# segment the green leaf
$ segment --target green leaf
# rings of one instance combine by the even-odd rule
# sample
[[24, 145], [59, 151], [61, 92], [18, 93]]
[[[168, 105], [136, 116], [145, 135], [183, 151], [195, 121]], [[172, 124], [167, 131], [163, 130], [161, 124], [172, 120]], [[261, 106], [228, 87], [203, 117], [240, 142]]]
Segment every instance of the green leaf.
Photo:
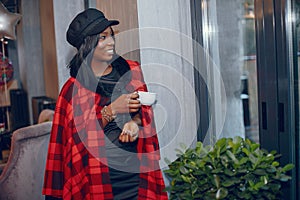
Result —
[[222, 168], [218, 168], [211, 171], [211, 172], [215, 174], [218, 174], [224, 171], [223, 170]]
[[290, 163], [290, 164], [285, 165], [282, 170], [285, 172], [289, 171], [293, 169], [295, 165]]
[[198, 191], [198, 185], [194, 182], [191, 186], [192, 193], [193, 195], [197, 193], [196, 192]]
[[222, 138], [220, 139], [216, 142], [216, 143], [214, 147], [225, 147], [226, 145], [226, 138]]
[[184, 182], [191, 183], [191, 181], [189, 177], [182, 175], [181, 174], [181, 178], [182, 178]]
[[281, 185], [279, 184], [269, 183], [268, 185], [270, 189], [270, 191], [280, 191]]
[[228, 194], [228, 190], [225, 188], [219, 188], [216, 193], [216, 199], [224, 199]]
[[276, 167], [280, 165], [279, 162], [275, 161], [272, 163], [272, 166]]
[[255, 164], [259, 161], [258, 160], [253, 154], [249, 154], [249, 158], [252, 163]]
[[271, 165], [270, 167], [269, 165], [266, 171], [269, 173], [275, 173], [277, 171], [276, 167], [275, 167]]
[[242, 148], [242, 150], [248, 157], [250, 155], [250, 151], [247, 149], [246, 148]]
[[262, 169], [257, 169], [252, 172], [255, 174], [261, 176], [263, 176], [267, 174], [266, 170]]
[[231, 151], [227, 150], [226, 153], [231, 159], [233, 161], [235, 162], [233, 163], [239, 163], [235, 156]]
[[249, 172], [247, 168], [238, 168], [240, 169], [236, 170], [236, 174], [245, 174]]
[[238, 195], [239, 199], [244, 199], [242, 200], [247, 199], [251, 199], [252, 197], [253, 196], [249, 193], [245, 192], [239, 192], [241, 193], [237, 193], [237, 197]]
[[220, 177], [218, 175], [214, 174], [213, 177], [214, 177], [213, 180], [213, 184], [218, 188], [220, 188]]
[[190, 172], [183, 166], [182, 165], [179, 169], [182, 174], [188, 174]]
[[263, 182], [259, 182], [254, 185], [254, 189], [258, 191], [259, 190], [266, 184]]
[[252, 143], [250, 146], [250, 148], [252, 152], [259, 148], [260, 146], [260, 145], [256, 143]]
[[291, 177], [287, 175], [281, 175], [280, 177], [280, 181], [286, 182], [287, 181], [291, 179]]
[[273, 155], [277, 154], [277, 151], [276, 150], [272, 150], [271, 152], [270, 150], [270, 154], [274, 154]]
[[231, 170], [227, 168], [225, 168], [224, 171], [225, 174], [229, 176], [233, 176], [237, 174]]
[[264, 177], [261, 177], [261, 180], [265, 185], [268, 184], [268, 178], [266, 176], [262, 176]]
[[189, 169], [193, 171], [194, 170], [198, 170], [198, 169], [195, 162], [191, 161], [190, 163], [185, 164], [185, 166], [188, 170]]
[[242, 143], [244, 139], [243, 138], [239, 136], [235, 136], [233, 140], [234, 143], [241, 144]]
[[183, 151], [179, 149], [175, 149], [175, 150], [177, 153], [177, 155], [178, 157], [184, 154], [184, 152]]
[[226, 180], [223, 182], [221, 182], [221, 185], [225, 187], [229, 187], [234, 185], [235, 183], [236, 182], [229, 179], [227, 180]]
[[242, 157], [239, 161], [239, 163], [237, 164], [242, 165], [248, 162], [249, 160], [249, 158], [247, 157]]

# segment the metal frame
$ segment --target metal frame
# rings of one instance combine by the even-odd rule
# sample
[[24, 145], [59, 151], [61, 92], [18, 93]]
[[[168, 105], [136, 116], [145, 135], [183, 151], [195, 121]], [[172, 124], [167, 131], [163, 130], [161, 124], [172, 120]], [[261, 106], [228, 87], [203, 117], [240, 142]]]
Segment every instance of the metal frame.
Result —
[[[256, 30], [258, 80], [258, 93], [260, 125], [259, 130], [261, 147], [270, 150], [277, 150], [282, 156], [280, 160], [281, 164], [291, 163], [295, 163], [295, 132], [294, 113], [295, 107], [293, 89], [293, 66], [289, 56], [287, 36], [286, 12], [287, 0], [276, 1], [270, 0], [255, 0]], [[283, 188], [284, 198], [291, 200], [296, 199], [296, 167], [291, 174], [293, 178], [290, 182], [286, 183]]]
[[[196, 68], [200, 63], [198, 55], [197, 57], [198, 52], [195, 51], [199, 48], [195, 48], [194, 55], [194, 64], [195, 68], [194, 73], [195, 93], [197, 97], [199, 108], [199, 113], [196, 113], [199, 118], [199, 119], [196, 120], [199, 121], [199, 125], [197, 133], [197, 140], [199, 141], [203, 141], [205, 137], [209, 127], [209, 96], [207, 87], [204, 81], [199, 72]], [[201, 8], [202, 0], [191, 0], [190, 2], [191, 8], [192, 34], [193, 40], [194, 40], [201, 45], [203, 45], [202, 19], [202, 12]]]
[[[286, 29], [288, 46], [290, 73], [291, 95], [291, 106], [291, 115], [292, 117], [291, 122], [291, 126], [294, 130], [293, 134], [294, 138], [293, 137], [294, 142], [292, 141], [294, 148], [295, 152], [292, 152], [295, 158], [294, 162], [295, 164], [295, 168], [293, 176], [294, 180], [293, 185], [294, 183], [294, 188], [293, 188], [295, 199], [300, 199], [300, 191], [296, 189], [300, 187], [300, 171], [299, 173], [300, 166], [300, 158], [299, 160], [300, 152], [300, 134], [299, 136], [300, 130], [300, 112], [299, 101], [300, 103], [299, 96], [299, 70], [300, 64], [298, 61], [298, 49], [296, 29], [297, 24], [300, 20], [298, 21], [292, 21], [292, 24], [288, 24], [291, 20], [286, 20], [288, 25]], [[295, 12], [300, 10], [296, 10], [296, 3], [300, 7], [300, 0], [292, 1], [294, 0], [290, 0], [286, 2], [286, 15], [290, 14], [287, 12], [291, 11]]]

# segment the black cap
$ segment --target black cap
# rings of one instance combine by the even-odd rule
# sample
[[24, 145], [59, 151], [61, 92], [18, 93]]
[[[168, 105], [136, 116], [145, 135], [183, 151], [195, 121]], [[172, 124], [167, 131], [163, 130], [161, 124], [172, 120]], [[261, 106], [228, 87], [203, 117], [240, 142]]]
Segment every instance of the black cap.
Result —
[[93, 8], [89, 8], [80, 13], [74, 18], [70, 24], [66, 34], [67, 40], [70, 44], [78, 49], [79, 49], [84, 40], [84, 37], [98, 34], [104, 31], [107, 27], [120, 24], [119, 23], [119, 21], [115, 20], [109, 20], [104, 16], [103, 12]]

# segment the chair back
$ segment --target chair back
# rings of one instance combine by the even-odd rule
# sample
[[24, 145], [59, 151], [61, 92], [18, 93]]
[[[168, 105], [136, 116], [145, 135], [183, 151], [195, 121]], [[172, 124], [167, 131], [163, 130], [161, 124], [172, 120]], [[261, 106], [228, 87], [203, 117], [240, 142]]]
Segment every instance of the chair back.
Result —
[[52, 125], [52, 122], [46, 122], [21, 128], [13, 132], [11, 143], [11, 151], [7, 162], [0, 177], [0, 200], [19, 200], [30, 199], [35, 200], [44, 199], [42, 192], [43, 180], [49, 141], [50, 133]]

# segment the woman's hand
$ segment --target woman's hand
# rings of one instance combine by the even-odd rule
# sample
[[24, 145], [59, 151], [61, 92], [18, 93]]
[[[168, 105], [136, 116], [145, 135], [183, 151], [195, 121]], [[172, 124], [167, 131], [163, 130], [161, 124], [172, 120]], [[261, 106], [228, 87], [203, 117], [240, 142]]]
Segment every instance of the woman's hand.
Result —
[[138, 137], [139, 128], [136, 122], [132, 120], [128, 122], [124, 125], [124, 126], [122, 131], [119, 137], [119, 140], [122, 142], [131, 142], [135, 141]]
[[125, 94], [122, 95], [113, 102], [110, 105], [111, 112], [115, 114], [120, 113], [133, 113], [138, 111], [141, 106], [140, 101], [136, 99], [139, 97], [139, 96], [137, 92], [133, 92], [135, 93]]

